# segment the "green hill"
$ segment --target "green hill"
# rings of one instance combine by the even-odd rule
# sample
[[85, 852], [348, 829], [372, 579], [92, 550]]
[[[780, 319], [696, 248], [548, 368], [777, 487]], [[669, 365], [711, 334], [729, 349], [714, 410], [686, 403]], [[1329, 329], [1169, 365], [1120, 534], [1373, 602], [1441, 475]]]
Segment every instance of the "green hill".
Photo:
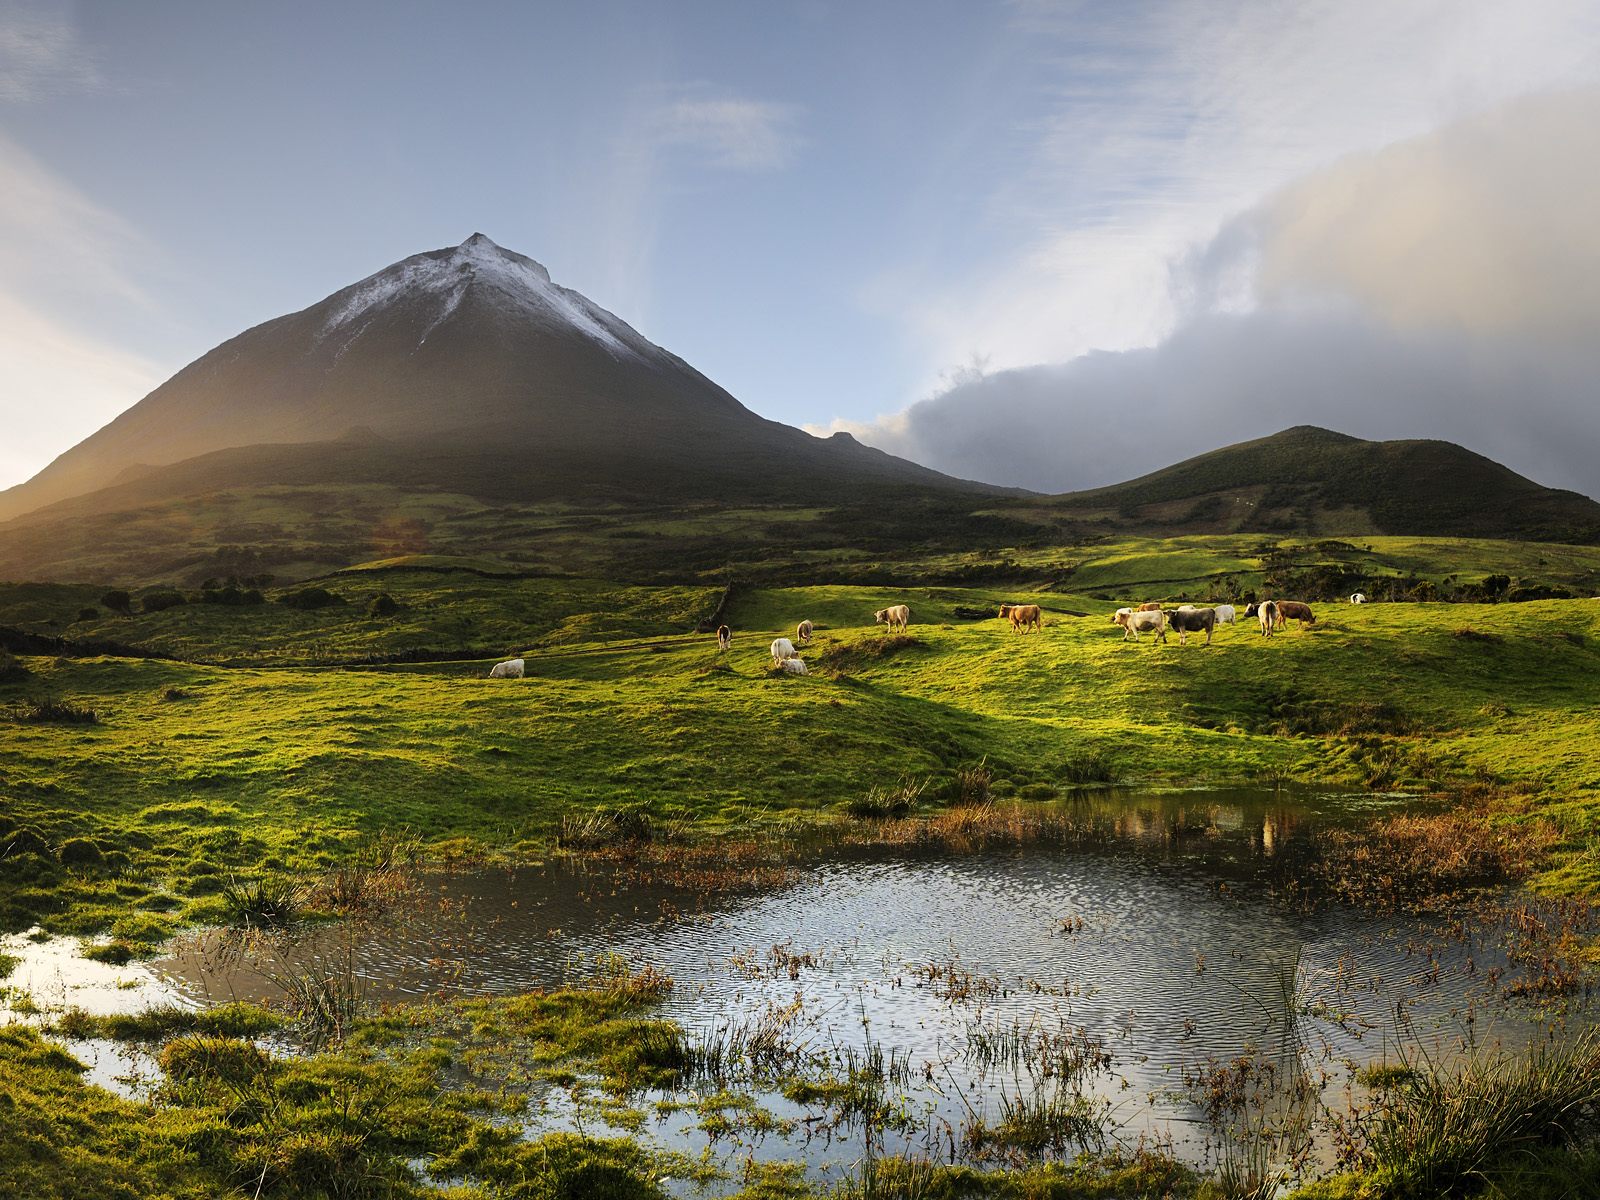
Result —
[[1577, 493], [1544, 487], [1483, 456], [1449, 442], [1434, 440], [1366, 441], [1314, 426], [1298, 426], [1265, 438], [1221, 448], [1122, 484], [1054, 497], [1050, 507], [1118, 527], [1140, 526], [1192, 533], [1232, 532], [1297, 533], [1328, 536], [1393, 535], [1510, 538], [1585, 544], [1600, 540], [1600, 504]]

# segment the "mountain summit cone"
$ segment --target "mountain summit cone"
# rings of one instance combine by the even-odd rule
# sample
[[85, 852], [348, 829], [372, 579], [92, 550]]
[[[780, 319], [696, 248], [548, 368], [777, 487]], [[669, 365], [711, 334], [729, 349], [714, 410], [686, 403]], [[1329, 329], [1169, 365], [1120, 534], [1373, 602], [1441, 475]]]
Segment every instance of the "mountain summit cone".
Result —
[[[307, 308], [251, 328], [208, 353], [25, 483], [0, 494], [0, 521], [117, 483], [138, 482], [144, 500], [173, 490], [241, 483], [310, 482], [399, 482], [488, 495], [558, 493], [578, 483], [673, 493], [782, 488], [787, 480], [814, 494], [839, 483], [879, 480], [972, 489], [959, 481], [860, 445], [846, 435], [823, 440], [753, 414], [718, 385], [581, 294], [552, 283], [545, 267], [476, 233], [458, 246], [409, 257]], [[199, 458], [234, 451], [216, 462]]]

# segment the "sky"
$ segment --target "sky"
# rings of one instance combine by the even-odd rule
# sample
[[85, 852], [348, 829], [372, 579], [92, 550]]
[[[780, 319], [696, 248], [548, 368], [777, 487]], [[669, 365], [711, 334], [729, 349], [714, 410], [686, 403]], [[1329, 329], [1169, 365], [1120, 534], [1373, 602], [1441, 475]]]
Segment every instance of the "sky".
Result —
[[1231, 442], [1310, 422], [1364, 437], [1441, 437], [1463, 443], [1547, 484], [1600, 493], [1600, 0], [1068, 0], [706, 3], [220, 3], [0, 0], [0, 488], [22, 481], [217, 343], [420, 251], [458, 244], [476, 230], [523, 254], [697, 367], [762, 415], [824, 433], [837, 429], [954, 474], [1055, 492], [1110, 483]]

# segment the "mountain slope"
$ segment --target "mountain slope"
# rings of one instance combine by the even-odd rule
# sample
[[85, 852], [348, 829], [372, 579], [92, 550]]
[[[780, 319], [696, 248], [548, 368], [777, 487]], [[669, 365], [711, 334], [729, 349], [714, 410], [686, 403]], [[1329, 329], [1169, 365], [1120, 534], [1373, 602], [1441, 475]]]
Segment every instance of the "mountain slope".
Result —
[[[703, 375], [581, 295], [553, 284], [543, 266], [475, 234], [460, 246], [412, 256], [303, 310], [262, 324], [216, 347], [26, 483], [0, 493], [0, 522], [131, 479], [143, 481], [142, 496], [238, 483], [224, 461], [210, 477], [192, 468], [176, 476], [159, 469], [221, 451], [252, 447], [358, 442], [386, 447], [368, 454], [364, 475], [385, 474], [465, 493], [480, 491], [486, 459], [490, 476], [508, 477], [507, 454], [532, 455], [532, 465], [570, 464], [598, 483], [618, 474], [606, 465], [617, 458], [654, 465], [652, 485], [715, 491], [717, 481], [816, 477], [818, 485], [865, 480], [906, 482], [941, 488], [978, 488], [837, 437], [824, 441], [756, 415]], [[297, 455], [281, 451], [249, 455], [257, 484], [268, 460], [292, 474]]]
[[1355, 535], [1365, 532], [1427, 536], [1518, 537], [1549, 541], [1591, 542], [1600, 537], [1600, 503], [1574, 492], [1545, 487], [1492, 460], [1450, 442], [1431, 440], [1366, 441], [1314, 426], [1298, 426], [1265, 438], [1217, 449], [1125, 483], [1051, 498], [1052, 508], [1093, 512], [1119, 523], [1156, 525], [1176, 531], [1211, 532], [1230, 530]]

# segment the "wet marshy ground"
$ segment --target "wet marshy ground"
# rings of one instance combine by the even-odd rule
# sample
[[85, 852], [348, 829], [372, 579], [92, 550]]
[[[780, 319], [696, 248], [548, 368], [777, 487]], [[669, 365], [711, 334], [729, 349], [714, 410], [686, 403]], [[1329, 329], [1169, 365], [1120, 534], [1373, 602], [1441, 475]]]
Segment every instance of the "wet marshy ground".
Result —
[[1515, 1050], [1587, 1021], [1587, 994], [1544, 939], [1529, 949], [1534, 914], [1521, 905], [1378, 918], [1349, 905], [1310, 902], [1300, 880], [1319, 831], [1371, 815], [1372, 797], [1256, 791], [1188, 791], [1163, 793], [1100, 792], [1027, 810], [1047, 816], [1007, 833], [1004, 821], [952, 826], [945, 836], [840, 837], [729, 856], [723, 875], [666, 850], [424, 874], [380, 917], [253, 936], [214, 932], [189, 937], [166, 959], [120, 971], [146, 992], [112, 990], [98, 998], [178, 996], [197, 1006], [242, 999], [283, 1003], [287, 979], [335, 979], [370, 1008], [454, 995], [498, 995], [559, 986], [619, 960], [673, 977], [661, 1014], [683, 1025], [700, 1067], [698, 1084], [607, 1106], [586, 1101], [581, 1088], [547, 1087], [542, 1126], [621, 1127], [672, 1148], [803, 1162], [816, 1174], [846, 1173], [865, 1153], [903, 1153], [973, 1162], [1020, 1161], [1120, 1143], [1169, 1146], [1179, 1157], [1215, 1166], [1252, 1154], [1306, 1154], [1326, 1163], [1336, 1151], [1328, 1114], [1346, 1114], [1367, 1095], [1353, 1074], [1369, 1065], [1451, 1060], [1501, 1044]]

